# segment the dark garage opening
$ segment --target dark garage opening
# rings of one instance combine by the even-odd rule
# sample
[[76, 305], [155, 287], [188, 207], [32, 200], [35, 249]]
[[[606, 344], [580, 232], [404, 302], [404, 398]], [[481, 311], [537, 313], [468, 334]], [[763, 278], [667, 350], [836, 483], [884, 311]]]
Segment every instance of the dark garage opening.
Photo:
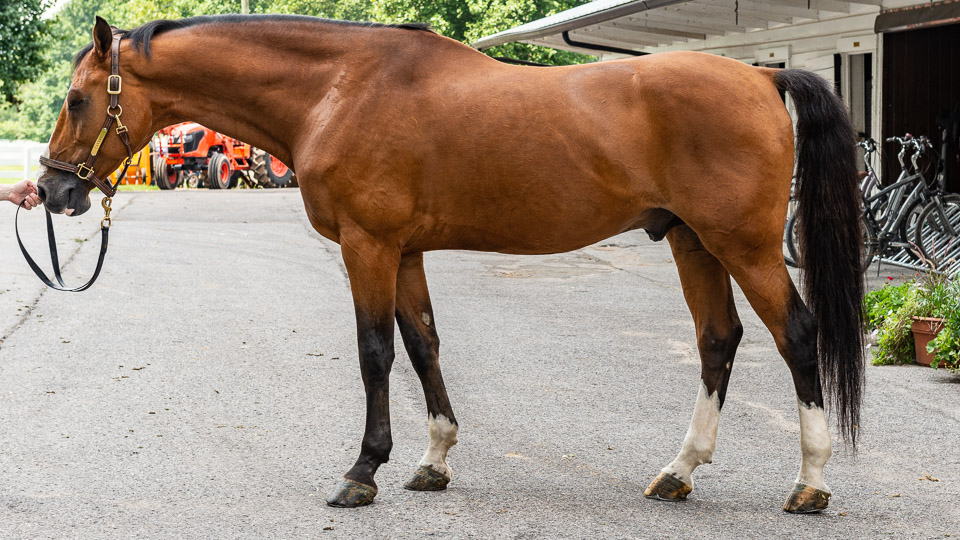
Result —
[[[915, 136], [927, 135], [940, 153], [941, 133], [937, 126], [937, 118], [945, 111], [955, 111], [960, 103], [960, 23], [911, 30], [883, 33], [882, 132], [884, 138], [909, 132]], [[960, 193], [960, 153], [954, 132], [947, 157], [947, 190]], [[894, 180], [900, 171], [897, 155], [898, 144], [884, 142], [883, 174], [886, 182]], [[932, 168], [927, 179], [933, 180]]]

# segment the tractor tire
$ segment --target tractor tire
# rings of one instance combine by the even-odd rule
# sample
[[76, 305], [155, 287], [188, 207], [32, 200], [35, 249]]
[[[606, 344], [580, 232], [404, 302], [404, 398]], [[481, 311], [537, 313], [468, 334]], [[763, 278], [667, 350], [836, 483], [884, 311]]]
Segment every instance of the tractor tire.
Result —
[[215, 152], [211, 156], [209, 160], [206, 178], [204, 180], [205, 186], [210, 189], [229, 189], [233, 172], [229, 159], [222, 153]]
[[178, 171], [171, 169], [163, 157], [158, 156], [153, 159], [153, 167], [152, 176], [154, 184], [161, 190], [170, 190], [175, 189], [181, 184], [181, 176]]
[[253, 148], [251, 154], [251, 170], [258, 185], [268, 188], [286, 187], [294, 178], [294, 172], [279, 160], [262, 150], [257, 148]]

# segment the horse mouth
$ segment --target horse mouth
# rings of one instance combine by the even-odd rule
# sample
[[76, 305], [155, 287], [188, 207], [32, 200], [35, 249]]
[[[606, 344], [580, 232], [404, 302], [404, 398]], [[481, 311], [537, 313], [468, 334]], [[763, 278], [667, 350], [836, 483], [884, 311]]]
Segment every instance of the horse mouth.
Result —
[[62, 214], [73, 217], [79, 216], [86, 212], [91, 206], [88, 190], [83, 185], [71, 178], [61, 179], [41, 179], [37, 185], [38, 194], [48, 212], [55, 214]]

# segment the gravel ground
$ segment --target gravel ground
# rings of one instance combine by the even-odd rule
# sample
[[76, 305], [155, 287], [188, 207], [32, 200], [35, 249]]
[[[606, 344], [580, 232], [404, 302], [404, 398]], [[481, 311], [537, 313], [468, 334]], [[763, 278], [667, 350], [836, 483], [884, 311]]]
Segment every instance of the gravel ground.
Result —
[[[445, 493], [413, 493], [401, 488], [426, 446], [425, 406], [419, 384], [400, 343], [390, 388], [395, 450], [378, 475], [380, 494], [370, 507], [349, 510], [328, 508], [322, 500], [358, 454], [364, 412], [351, 302], [338, 247], [320, 238], [307, 224], [297, 190], [219, 192], [185, 191], [120, 194], [105, 271], [94, 289], [77, 295], [44, 290], [23, 262], [12, 235], [13, 207], [0, 208], [0, 440], [0, 538], [299, 538], [338, 537], [762, 538], [943, 537], [960, 535], [960, 377], [916, 366], [869, 368], [860, 450], [854, 458], [838, 441], [825, 475], [834, 493], [830, 509], [820, 515], [792, 516], [779, 510], [799, 466], [799, 429], [791, 378], [768, 333], [740, 294], [738, 304], [745, 328], [722, 418], [715, 462], [697, 469], [695, 490], [684, 504], [653, 502], [642, 497], [643, 488], [678, 451], [697, 394], [699, 366], [693, 329], [667, 245], [633, 232], [569, 254], [536, 257], [460, 252], [428, 253], [426, 263], [442, 345], [441, 362], [461, 431], [449, 460], [456, 477]], [[97, 252], [97, 211], [77, 219], [57, 218], [66, 278], [77, 283], [93, 269]], [[28, 245], [45, 261], [41, 213], [23, 215]], [[897, 268], [870, 272], [872, 287], [902, 276]]]

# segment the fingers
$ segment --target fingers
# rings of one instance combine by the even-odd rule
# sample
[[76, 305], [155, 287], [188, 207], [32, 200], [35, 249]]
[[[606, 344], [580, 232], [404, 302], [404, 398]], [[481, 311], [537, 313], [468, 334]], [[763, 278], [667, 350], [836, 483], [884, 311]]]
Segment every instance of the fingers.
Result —
[[37, 187], [35, 182], [31, 180], [25, 180], [24, 183], [26, 190], [27, 193], [32, 194], [37, 194]]
[[35, 192], [27, 196], [26, 196], [23, 202], [26, 209], [29, 210], [40, 205], [42, 203], [38, 195]]
[[34, 194], [30, 194], [22, 199], [21, 203], [24, 209], [29, 210], [40, 205], [41, 201], [38, 195]]

